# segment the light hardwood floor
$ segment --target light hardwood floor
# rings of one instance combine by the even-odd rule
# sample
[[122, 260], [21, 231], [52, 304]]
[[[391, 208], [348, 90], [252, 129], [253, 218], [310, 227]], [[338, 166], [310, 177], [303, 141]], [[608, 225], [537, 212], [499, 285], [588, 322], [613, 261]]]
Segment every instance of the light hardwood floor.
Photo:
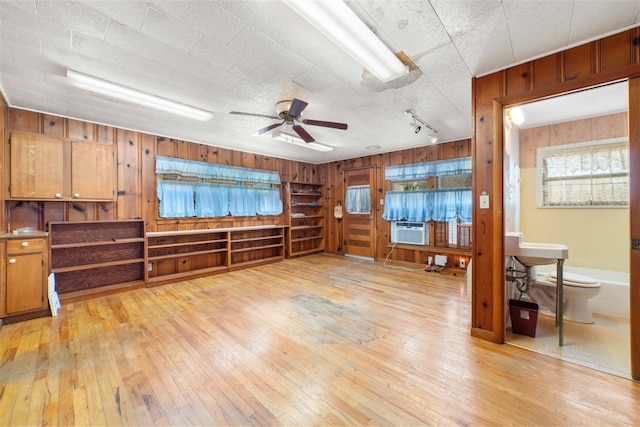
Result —
[[0, 425], [404, 425], [640, 425], [640, 384], [636, 382], [512, 346], [494, 344], [470, 337], [470, 309], [462, 277], [385, 268], [379, 263], [322, 254], [164, 286], [131, 291], [64, 306], [57, 317], [6, 325], [0, 329]]

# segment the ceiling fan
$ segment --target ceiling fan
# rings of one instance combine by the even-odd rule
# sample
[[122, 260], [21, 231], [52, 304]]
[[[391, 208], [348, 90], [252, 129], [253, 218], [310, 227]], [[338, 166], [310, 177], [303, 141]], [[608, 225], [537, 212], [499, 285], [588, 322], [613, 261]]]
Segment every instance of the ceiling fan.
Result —
[[231, 110], [230, 114], [244, 115], [270, 118], [276, 120], [282, 120], [281, 122], [270, 125], [255, 132], [254, 135], [260, 135], [270, 131], [284, 124], [291, 125], [293, 130], [307, 143], [316, 141], [299, 123], [307, 125], [319, 126], [337, 129], [346, 130], [348, 125], [344, 123], [306, 119], [301, 119], [302, 112], [309, 103], [295, 98], [292, 100], [287, 100], [279, 101], [276, 105], [277, 116], [273, 116], [260, 114], [232, 111]]

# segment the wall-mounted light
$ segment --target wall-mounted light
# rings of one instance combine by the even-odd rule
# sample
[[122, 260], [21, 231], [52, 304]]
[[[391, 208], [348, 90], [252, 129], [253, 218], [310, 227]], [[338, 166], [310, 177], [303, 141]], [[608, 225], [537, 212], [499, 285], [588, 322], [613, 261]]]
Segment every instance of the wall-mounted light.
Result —
[[370, 72], [383, 82], [387, 82], [409, 73], [408, 67], [399, 60], [396, 55], [387, 48], [384, 44], [357, 16], [342, 0], [327, 1], [307, 0], [283, 0], [287, 5], [315, 27], [327, 37], [344, 50]]
[[506, 110], [506, 114], [507, 120], [509, 120], [512, 124], [519, 125], [523, 124], [525, 120], [523, 112], [521, 108], [519, 107], [514, 107]]
[[67, 72], [67, 82], [72, 86], [110, 97], [153, 108], [174, 114], [202, 121], [207, 121], [213, 118], [213, 114], [211, 112], [145, 93], [114, 83], [84, 74], [68, 69]]
[[323, 144], [316, 142], [312, 142], [308, 143], [299, 137], [295, 135], [289, 134], [285, 132], [275, 132], [272, 134], [272, 138], [289, 143], [311, 149], [318, 151], [326, 152], [333, 151], [333, 147]]

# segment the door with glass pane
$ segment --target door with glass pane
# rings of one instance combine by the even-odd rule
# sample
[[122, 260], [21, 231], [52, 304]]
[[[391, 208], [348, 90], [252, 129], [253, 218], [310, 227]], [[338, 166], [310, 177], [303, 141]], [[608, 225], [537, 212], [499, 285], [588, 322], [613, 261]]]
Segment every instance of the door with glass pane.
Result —
[[375, 167], [362, 168], [345, 170], [345, 188], [344, 225], [344, 246], [346, 255], [375, 259], [375, 238], [376, 220], [374, 198], [375, 188]]

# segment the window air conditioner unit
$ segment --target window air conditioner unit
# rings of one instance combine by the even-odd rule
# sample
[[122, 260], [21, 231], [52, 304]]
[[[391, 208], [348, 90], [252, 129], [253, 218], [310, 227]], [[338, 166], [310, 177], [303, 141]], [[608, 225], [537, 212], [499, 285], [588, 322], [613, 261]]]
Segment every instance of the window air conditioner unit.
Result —
[[428, 245], [429, 240], [428, 229], [429, 231], [428, 223], [421, 222], [392, 221], [391, 228], [391, 243], [402, 243], [420, 245]]

